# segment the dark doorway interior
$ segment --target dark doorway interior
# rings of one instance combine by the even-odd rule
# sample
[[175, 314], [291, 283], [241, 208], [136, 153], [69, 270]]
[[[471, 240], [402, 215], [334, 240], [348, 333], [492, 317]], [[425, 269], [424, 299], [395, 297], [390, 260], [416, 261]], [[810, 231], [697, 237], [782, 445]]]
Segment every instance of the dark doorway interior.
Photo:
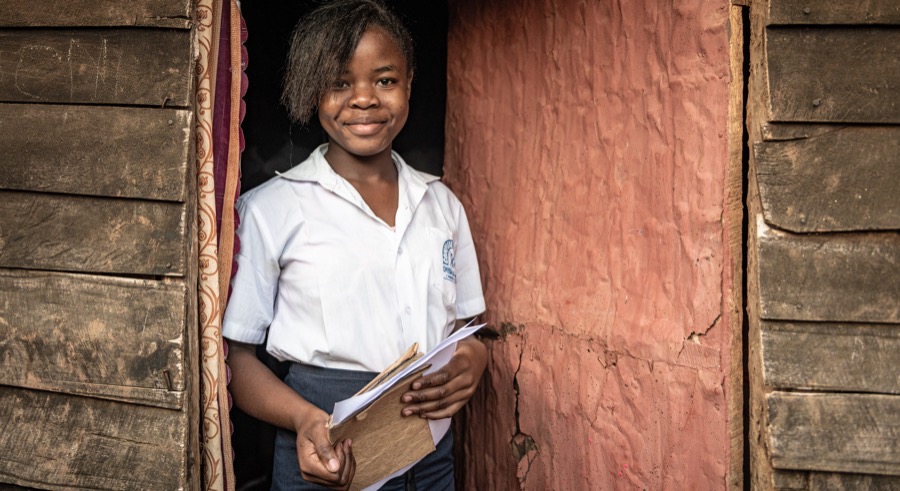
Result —
[[[247, 191], [274, 176], [276, 171], [284, 171], [303, 161], [314, 148], [327, 139], [316, 121], [308, 127], [292, 125], [279, 101], [283, 71], [290, 34], [297, 20], [318, 1], [302, 0], [293, 2], [273, 1], [242, 1], [242, 12], [248, 28], [247, 48], [249, 57], [246, 71], [249, 83], [245, 99], [247, 110], [242, 126], [246, 143], [242, 159], [242, 191]], [[416, 44], [417, 70], [414, 77], [409, 120], [393, 146], [409, 164], [431, 174], [442, 175], [444, 144], [444, 127], [446, 96], [446, 74], [448, 17], [446, 1], [386, 0], [404, 18]], [[234, 426], [232, 441], [235, 453], [236, 490], [241, 491], [267, 490], [270, 486], [274, 429], [233, 408], [231, 415]], [[257, 353], [277, 374], [286, 373], [283, 366], [266, 355], [262, 346]]]
[[[246, 44], [249, 55], [247, 72], [249, 84], [246, 96], [247, 112], [242, 126], [246, 140], [246, 148], [242, 158], [242, 189], [247, 190], [275, 175], [275, 171], [283, 171], [303, 161], [316, 146], [325, 141], [324, 133], [315, 121], [308, 127], [292, 125], [279, 101], [284, 65], [290, 34], [297, 20], [317, 2], [304, 0], [293, 2], [266, 1], [241, 3], [249, 34]], [[393, 0], [387, 2], [403, 17], [415, 40], [418, 66], [414, 79], [409, 120], [395, 143], [395, 148], [409, 164], [429, 173], [442, 175], [446, 89], [447, 13], [446, 1]]]

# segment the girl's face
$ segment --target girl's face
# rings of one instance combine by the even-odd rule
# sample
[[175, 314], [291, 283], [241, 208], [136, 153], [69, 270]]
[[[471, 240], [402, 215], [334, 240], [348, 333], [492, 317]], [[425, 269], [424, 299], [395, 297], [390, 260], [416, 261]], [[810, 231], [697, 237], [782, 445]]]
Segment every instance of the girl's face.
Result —
[[340, 152], [346, 157], [369, 157], [389, 152], [393, 141], [407, 120], [412, 74], [407, 72], [405, 57], [391, 38], [381, 28], [369, 27], [362, 36], [350, 60], [346, 71], [320, 101], [318, 112], [320, 123], [329, 136], [329, 153]]

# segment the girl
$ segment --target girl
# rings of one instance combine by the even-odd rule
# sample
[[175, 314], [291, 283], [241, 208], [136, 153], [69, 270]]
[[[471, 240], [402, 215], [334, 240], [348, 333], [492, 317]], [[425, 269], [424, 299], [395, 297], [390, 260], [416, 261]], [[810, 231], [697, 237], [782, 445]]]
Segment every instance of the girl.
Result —
[[[239, 201], [241, 250], [231, 298], [224, 318], [223, 333], [230, 341], [229, 365], [233, 374], [230, 388], [236, 404], [248, 414], [278, 426], [272, 489], [348, 489], [356, 468], [351, 441], [328, 443], [326, 424], [333, 403], [353, 395], [415, 342], [429, 350], [466, 320], [483, 312], [484, 302], [477, 263], [467, 219], [459, 200], [435, 177], [413, 170], [392, 149], [392, 142], [406, 122], [414, 65], [412, 42], [402, 23], [377, 0], [338, 0], [321, 6], [300, 21], [293, 34], [283, 97], [292, 117], [303, 124], [315, 113], [329, 138], [305, 162], [245, 194]], [[459, 343], [451, 362], [439, 371], [416, 380], [402, 397], [404, 417], [447, 418], [456, 413], [471, 398], [486, 364], [486, 348], [478, 339], [469, 338]], [[384, 489], [453, 490], [452, 442], [449, 433], [433, 452], [403, 476], [390, 480]], [[288, 377], [280, 381], [255, 355], [255, 346], [267, 338], [267, 349], [275, 358], [292, 362]]]

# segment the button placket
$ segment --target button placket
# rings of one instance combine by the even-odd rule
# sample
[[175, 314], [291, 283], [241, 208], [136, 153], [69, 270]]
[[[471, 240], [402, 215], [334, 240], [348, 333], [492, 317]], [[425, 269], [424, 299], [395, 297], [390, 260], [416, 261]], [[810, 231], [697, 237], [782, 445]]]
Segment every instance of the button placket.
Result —
[[396, 249], [397, 255], [395, 270], [396, 278], [397, 304], [400, 310], [399, 321], [401, 332], [404, 342], [408, 346], [416, 341], [411, 302], [413, 298], [413, 274], [410, 262], [410, 256], [405, 249], [407, 244], [403, 244], [403, 233], [399, 228], [404, 225], [402, 211], [398, 216], [396, 235]]

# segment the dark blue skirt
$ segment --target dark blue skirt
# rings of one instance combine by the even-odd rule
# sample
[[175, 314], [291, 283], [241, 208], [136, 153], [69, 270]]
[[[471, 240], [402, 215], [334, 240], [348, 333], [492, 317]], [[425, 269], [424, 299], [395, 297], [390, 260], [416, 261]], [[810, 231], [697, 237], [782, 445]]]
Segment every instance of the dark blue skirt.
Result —
[[[329, 369], [294, 363], [291, 367], [285, 381], [291, 388], [315, 406], [330, 414], [335, 402], [351, 397], [375, 377], [377, 373], [349, 370]], [[451, 491], [455, 489], [453, 470], [452, 432], [448, 432], [437, 446], [437, 450], [427, 456], [406, 473], [387, 482], [381, 489], [393, 491], [417, 490], [422, 491]], [[291, 491], [324, 490], [328, 488], [307, 482], [301, 477], [296, 450], [296, 433], [279, 428], [275, 443], [272, 491]]]

